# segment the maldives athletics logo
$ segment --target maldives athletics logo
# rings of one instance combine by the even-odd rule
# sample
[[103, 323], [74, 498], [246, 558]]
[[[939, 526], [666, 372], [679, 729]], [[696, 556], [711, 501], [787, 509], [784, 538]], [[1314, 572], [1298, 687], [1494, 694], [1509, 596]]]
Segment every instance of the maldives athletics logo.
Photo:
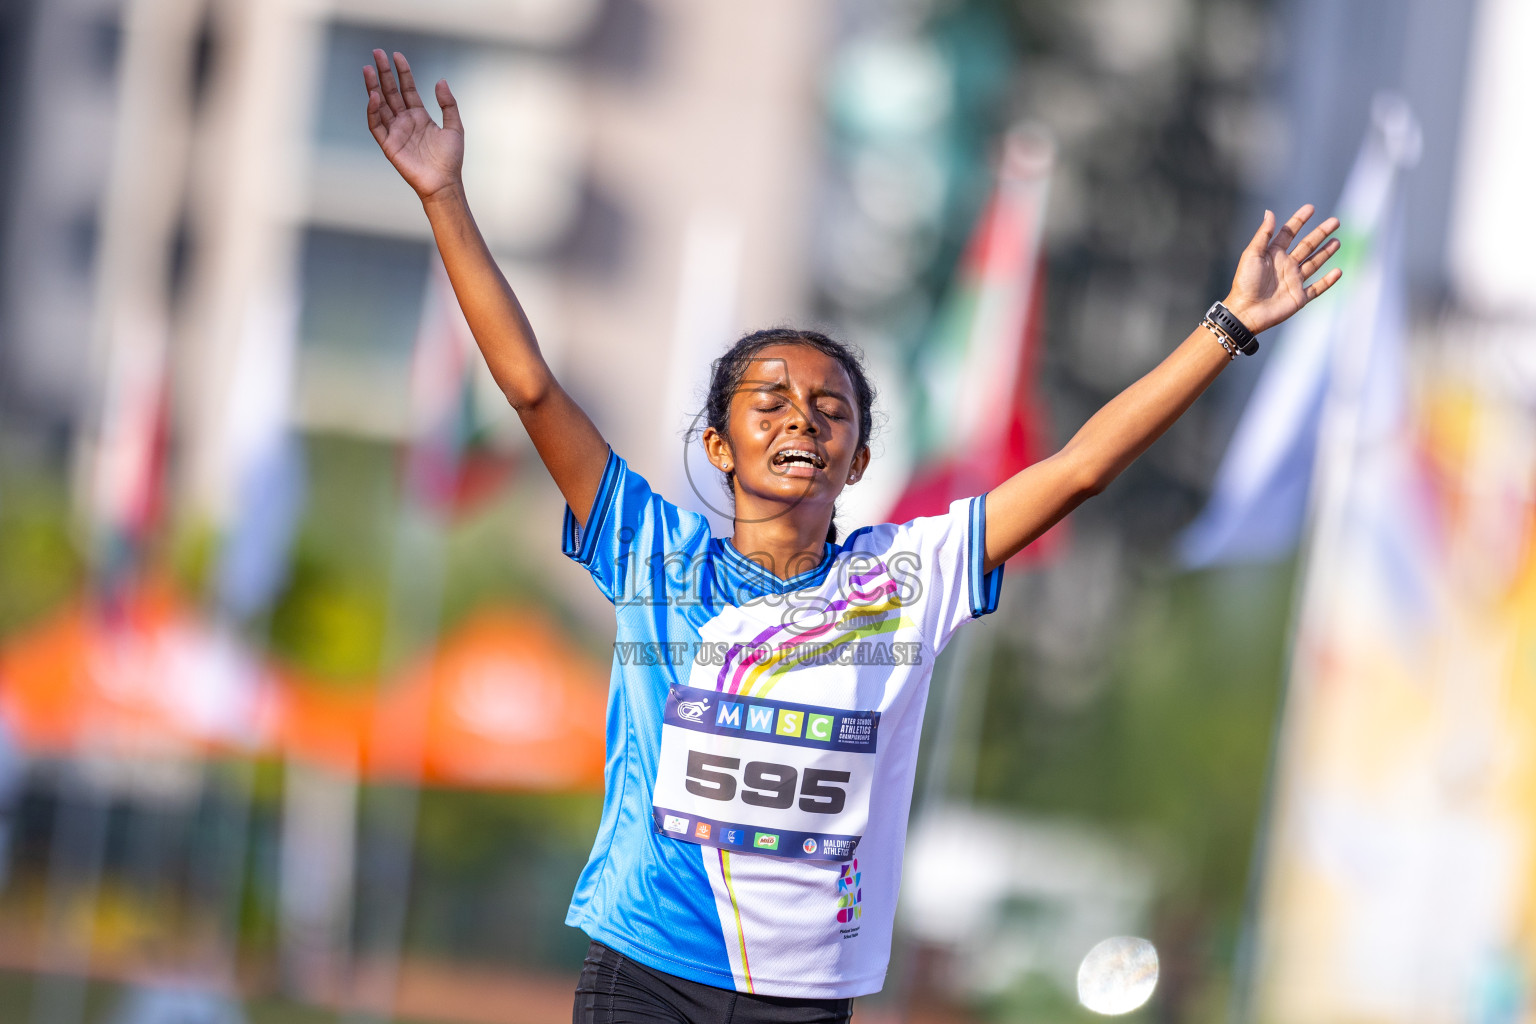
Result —
[[838, 881], [837, 922], [844, 924], [859, 920], [862, 913], [861, 903], [862, 899], [861, 878], [856, 858], [842, 866], [841, 875]]

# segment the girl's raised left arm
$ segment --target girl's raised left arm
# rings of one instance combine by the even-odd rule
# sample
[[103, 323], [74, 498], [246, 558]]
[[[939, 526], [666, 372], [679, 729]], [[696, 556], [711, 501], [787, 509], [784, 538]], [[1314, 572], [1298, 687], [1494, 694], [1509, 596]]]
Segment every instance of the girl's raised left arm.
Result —
[[[988, 494], [986, 506], [986, 571], [992, 570], [1034, 540], [1087, 498], [1100, 492], [1157, 439], [1193, 402], [1229, 363], [1229, 354], [1206, 327], [1199, 326], [1160, 364], [1097, 411], [1059, 452], [1017, 473]], [[1276, 231], [1274, 214], [1267, 210], [1260, 228], [1242, 254], [1225, 305], [1254, 335], [1279, 324], [1336, 283], [1343, 273], [1335, 268], [1311, 284], [1307, 283], [1339, 248], [1339, 240], [1328, 237], [1340, 226], [1336, 218], [1327, 218], [1291, 249], [1291, 244], [1315, 211], [1306, 204]]]

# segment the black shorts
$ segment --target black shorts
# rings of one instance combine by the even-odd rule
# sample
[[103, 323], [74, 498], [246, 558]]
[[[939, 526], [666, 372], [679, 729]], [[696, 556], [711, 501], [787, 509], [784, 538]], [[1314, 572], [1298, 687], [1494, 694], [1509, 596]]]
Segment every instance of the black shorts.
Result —
[[648, 968], [593, 940], [588, 951], [575, 994], [573, 1024], [847, 1024], [851, 1019], [853, 999], [779, 998], [738, 992], [687, 980]]

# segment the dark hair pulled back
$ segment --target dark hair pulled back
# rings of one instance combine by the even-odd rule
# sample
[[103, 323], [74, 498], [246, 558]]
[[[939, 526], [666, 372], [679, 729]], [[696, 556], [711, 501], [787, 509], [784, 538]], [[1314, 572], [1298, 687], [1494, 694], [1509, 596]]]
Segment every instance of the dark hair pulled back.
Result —
[[[760, 351], [770, 346], [792, 344], [813, 348], [836, 360], [846, 372], [853, 386], [859, 429], [858, 445], [867, 445], [872, 434], [875, 391], [864, 368], [861, 355], [857, 350], [817, 331], [780, 327], [756, 331], [742, 336], [714, 363], [704, 409], [703, 423], [728, 437], [727, 427], [732, 399], [746, 378]], [[829, 525], [827, 540], [834, 543], [837, 538], [834, 508], [834, 522]], [[734, 473], [726, 472], [727, 485], [733, 485]]]

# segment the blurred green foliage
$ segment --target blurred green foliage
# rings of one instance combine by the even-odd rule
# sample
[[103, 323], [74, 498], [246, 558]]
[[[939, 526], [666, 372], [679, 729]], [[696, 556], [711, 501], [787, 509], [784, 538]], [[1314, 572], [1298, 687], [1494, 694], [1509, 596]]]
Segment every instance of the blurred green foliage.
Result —
[[[563, 924], [568, 901], [596, 830], [601, 803], [600, 794], [527, 794], [429, 789], [422, 792], [416, 829], [417, 865], [413, 876], [407, 946], [414, 951], [468, 961], [577, 969], [586, 946], [586, 938]], [[271, 647], [275, 656], [321, 684], [368, 687], [385, 675], [391, 580], [397, 556], [401, 457], [396, 446], [325, 435], [307, 437], [309, 502], [295, 542], [291, 578], [271, 616]], [[440, 629], [446, 633], [473, 611], [491, 604], [538, 606], [576, 632], [574, 618], [552, 604], [547, 588], [523, 561], [519, 546], [522, 493], [515, 485], [452, 520], [445, 529]], [[388, 793], [371, 786], [361, 796], [364, 822], [374, 807], [387, 817]], [[270, 932], [271, 923], [259, 902], [246, 904], [247, 931]], [[279, 790], [264, 786], [269, 803], [278, 800]], [[255, 877], [276, 870], [256, 863]]]
[[380, 668], [387, 609], [387, 590], [383, 579], [370, 580], [367, 568], [353, 573], [330, 559], [324, 550], [303, 544], [295, 554], [290, 585], [274, 609], [271, 622], [271, 647], [276, 656], [317, 680], [349, 682], [360, 685], [374, 681]]
[[[275, 656], [317, 680], [345, 685], [367, 685], [384, 673], [392, 587], [399, 542], [401, 453], [396, 445], [331, 435], [311, 435], [306, 439], [309, 498], [294, 544], [290, 581], [271, 612], [270, 645]], [[443, 589], [438, 613], [440, 630], [450, 630], [472, 612], [489, 604], [537, 606], [576, 632], [577, 619], [551, 602], [548, 588], [525, 562], [520, 548], [523, 490], [515, 479], [511, 486], [447, 522], [443, 542]], [[437, 631], [427, 628], [412, 630], [428, 639]], [[542, 469], [537, 468], [539, 487], [548, 484]], [[398, 651], [406, 660], [418, 651]]]
[[[1104, 1021], [1103, 1017], [1090, 1011], [1043, 975], [1028, 975], [1021, 983], [988, 1004], [985, 1009], [988, 1016], [996, 1020], [1027, 1021], [1031, 1024], [1086, 1024]], [[1147, 1006], [1115, 1019], [1133, 1024], [1139, 1024], [1151, 1016]]]
[[70, 496], [64, 474], [59, 469], [15, 457], [0, 449], [0, 638], [33, 622], [79, 592], [86, 566], [72, 534]]
[[578, 971], [588, 943], [584, 934], [563, 925], [571, 894], [591, 847], [601, 808], [601, 794], [518, 794], [434, 789], [423, 792], [417, 834], [420, 870], [414, 887], [409, 945], [424, 954], [488, 963], [537, 966], [569, 972]]
[[270, 643], [274, 655], [318, 680], [359, 684], [375, 679], [380, 667], [386, 621], [392, 528], [398, 511], [396, 447], [362, 440], [322, 435], [307, 439], [308, 501], [294, 543], [290, 581], [271, 612]]

